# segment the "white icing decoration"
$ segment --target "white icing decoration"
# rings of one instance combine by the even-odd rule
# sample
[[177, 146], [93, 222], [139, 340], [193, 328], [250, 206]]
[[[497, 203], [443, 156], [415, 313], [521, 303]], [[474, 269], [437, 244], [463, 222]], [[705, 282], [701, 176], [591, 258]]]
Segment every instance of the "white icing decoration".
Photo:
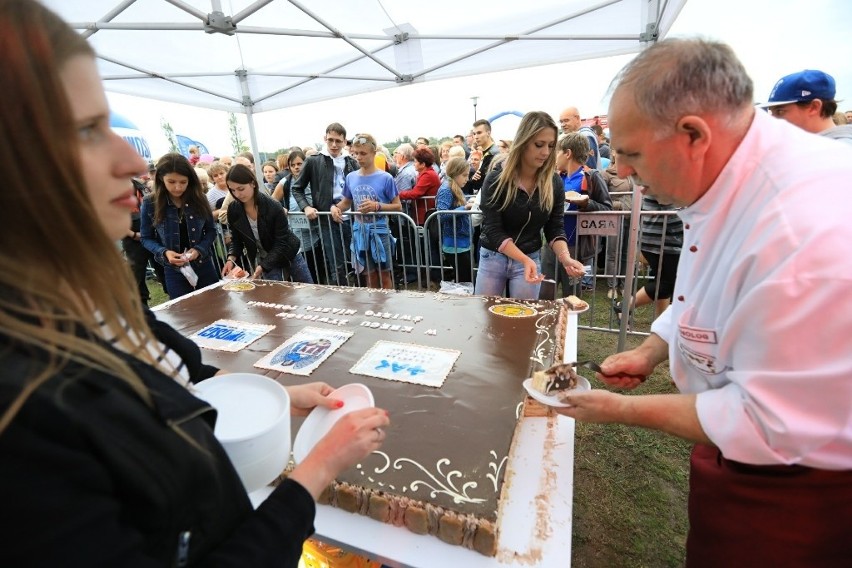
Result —
[[[537, 363], [542, 367], [546, 365], [545, 359], [549, 359], [549, 352], [553, 349], [555, 344], [554, 340], [551, 336], [548, 325], [553, 317], [558, 314], [558, 310], [546, 310], [539, 313], [539, 316], [536, 320], [535, 325], [538, 337], [541, 338], [534, 348], [533, 353], [530, 357], [531, 360]], [[545, 348], [549, 346], [550, 350]]]
[[[432, 483], [422, 480], [415, 480], [407, 486], [403, 486], [402, 490], [404, 494], [409, 488], [414, 492], [422, 485], [430, 489], [430, 496], [434, 498], [439, 492], [451, 497], [456, 504], [465, 503], [481, 503], [487, 499], [473, 497], [468, 494], [469, 490], [478, 488], [477, 481], [470, 481], [464, 484], [461, 489], [456, 487], [454, 480], [462, 475], [461, 471], [454, 470], [446, 473], [442, 472], [442, 467], [450, 464], [450, 460], [446, 458], [440, 459], [436, 464], [437, 475], [445, 480], [440, 480], [419, 463], [407, 458], [397, 458], [393, 463], [393, 468], [400, 471], [404, 466], [400, 464], [410, 463], [417, 467], [431, 479]], [[508, 462], [508, 455], [499, 460], [496, 451], [490, 449], [489, 454], [493, 457], [494, 461], [489, 462], [489, 469], [493, 471], [486, 474], [486, 478], [490, 480], [496, 494], [500, 472]], [[391, 464], [391, 458], [384, 452], [378, 450], [372, 453], [383, 457], [386, 463], [373, 469], [374, 473], [378, 475], [384, 474]], [[396, 490], [394, 486], [389, 486], [391, 490]]]
[[454, 479], [463, 476], [459, 470], [453, 470], [445, 473], [440, 469], [451, 462], [448, 458], [442, 458], [436, 464], [436, 471], [445, 481], [440, 480], [419, 463], [407, 458], [399, 458], [393, 462], [393, 467], [398, 470], [404, 467], [399, 464], [409, 463], [417, 467], [431, 479], [432, 483], [422, 480], [416, 480], [408, 484], [412, 491], [416, 491], [421, 485], [430, 489], [430, 497], [434, 498], [437, 494], [442, 493], [451, 497], [456, 504], [465, 503], [479, 503], [484, 502], [485, 498], [473, 498], [468, 495], [469, 489], [474, 489], [479, 485], [474, 481], [470, 481], [464, 484], [460, 489], [455, 486]]
[[[500, 461], [498, 466], [497, 462], [489, 462], [489, 467], [494, 472], [486, 474], [486, 477], [492, 480], [495, 492], [498, 490], [498, 480], [500, 471], [507, 462], [509, 456], [504, 456]], [[492, 450], [489, 452], [495, 460], [497, 460], [498, 456], [494, 450]]]

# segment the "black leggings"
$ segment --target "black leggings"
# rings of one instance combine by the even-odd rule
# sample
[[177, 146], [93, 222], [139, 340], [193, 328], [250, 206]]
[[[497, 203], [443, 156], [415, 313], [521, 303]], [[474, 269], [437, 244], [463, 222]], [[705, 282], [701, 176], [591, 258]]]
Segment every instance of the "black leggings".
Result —
[[664, 253], [662, 263], [660, 274], [657, 274], [659, 264], [660, 254], [643, 250], [642, 253], [649, 263], [650, 273], [654, 279], [645, 284], [644, 288], [649, 297], [653, 299], [671, 299], [674, 289], [679, 258], [679, 253]]

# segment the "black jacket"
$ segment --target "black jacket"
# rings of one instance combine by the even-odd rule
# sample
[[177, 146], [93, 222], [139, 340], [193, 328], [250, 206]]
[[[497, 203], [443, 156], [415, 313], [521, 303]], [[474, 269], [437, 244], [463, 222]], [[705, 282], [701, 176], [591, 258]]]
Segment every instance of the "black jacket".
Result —
[[563, 222], [565, 196], [563, 182], [556, 173], [553, 177], [553, 189], [554, 197], [552, 211], [546, 211], [540, 208], [538, 189], [530, 196], [519, 190], [514, 201], [507, 209], [499, 211], [500, 202], [492, 203], [491, 201], [501, 169], [496, 169], [488, 174], [482, 187], [481, 208], [483, 215], [482, 231], [480, 245], [497, 252], [505, 239], [512, 238], [515, 244], [523, 253], [528, 255], [542, 248], [542, 230], [548, 243], [556, 239], [566, 240]]
[[[291, 261], [297, 256], [300, 246], [300, 242], [297, 236], [290, 230], [287, 216], [280, 203], [260, 191], [257, 197], [258, 214], [257, 218], [258, 232], [261, 244], [267, 255], [260, 263], [265, 271], [278, 268], [289, 268]], [[250, 259], [257, 263], [257, 244], [242, 202], [235, 200], [228, 207], [228, 224], [231, 230], [231, 243], [227, 254], [240, 258], [244, 246]]]
[[[253, 510], [238, 475], [213, 434], [216, 411], [156, 369], [118, 351], [114, 351], [131, 365], [154, 398], [152, 409], [123, 382], [110, 375], [79, 364], [69, 364], [32, 394], [0, 438], [0, 523], [3, 527], [0, 566], [175, 566], [181, 553], [186, 553], [186, 565], [221, 566], [297, 566], [303, 540], [313, 532], [314, 503], [307, 491], [292, 480], [277, 488], [257, 511]], [[4, 349], [0, 354], [0, 412], [5, 411], [47, 358], [47, 354], [14, 346], [10, 339], [0, 334]], [[152, 327], [159, 340], [183, 356], [193, 381], [209, 377], [217, 369], [202, 365], [198, 347], [167, 325], [151, 319]], [[183, 439], [169, 424], [177, 424], [198, 446]]]
[[[301, 211], [310, 206], [322, 212], [327, 212], [333, 204], [334, 167], [332, 158], [324, 154], [316, 154], [308, 157], [299, 176], [292, 184], [291, 191]], [[357, 162], [351, 156], [346, 156], [344, 166], [344, 177], [350, 173], [359, 169]], [[312, 192], [313, 205], [309, 204], [305, 196], [305, 188], [310, 185]]]

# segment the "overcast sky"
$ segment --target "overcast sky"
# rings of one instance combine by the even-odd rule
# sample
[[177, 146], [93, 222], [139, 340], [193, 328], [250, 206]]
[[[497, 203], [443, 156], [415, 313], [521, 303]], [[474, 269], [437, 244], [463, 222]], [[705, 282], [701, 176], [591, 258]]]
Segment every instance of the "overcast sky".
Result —
[[[268, 151], [293, 145], [303, 146], [321, 141], [326, 124], [333, 121], [341, 122], [351, 134], [359, 131], [373, 133], [381, 143], [404, 136], [440, 138], [467, 131], [474, 119], [473, 96], [479, 97], [475, 116], [486, 119], [505, 111], [545, 110], [556, 117], [566, 105], [578, 106], [584, 118], [606, 113], [606, 94], [611, 79], [632, 56], [607, 58], [405, 86], [326, 102], [257, 114], [255, 118], [259, 150]], [[755, 100], [764, 101], [775, 82], [783, 75], [807, 68], [824, 70], [836, 78], [841, 110], [852, 109], [852, 0], [688, 0], [668, 36], [701, 36], [725, 41], [734, 48], [755, 82]], [[142, 130], [155, 157], [167, 151], [167, 143], [159, 126], [161, 117], [170, 122], [175, 132], [203, 142], [214, 155], [231, 154], [226, 113], [108, 93], [113, 110], [136, 124]], [[502, 117], [493, 123], [495, 138], [511, 138], [518, 120]], [[249, 133], [245, 117], [240, 115], [243, 135], [248, 141]]]

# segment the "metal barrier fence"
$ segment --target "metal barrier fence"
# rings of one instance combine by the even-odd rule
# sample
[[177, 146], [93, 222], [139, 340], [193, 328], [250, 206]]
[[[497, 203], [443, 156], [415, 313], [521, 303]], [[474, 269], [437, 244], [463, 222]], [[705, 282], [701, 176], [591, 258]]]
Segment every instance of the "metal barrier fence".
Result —
[[[589, 311], [581, 315], [579, 328], [620, 334], [619, 350], [623, 349], [626, 335], [645, 336], [650, 332], [633, 325], [633, 311], [626, 308], [629, 301], [642, 287], [653, 279], [640, 253], [641, 216], [658, 215], [668, 218], [677, 214], [673, 211], [639, 211], [635, 203], [633, 211], [611, 211], [592, 213], [569, 211], [564, 215], [577, 217], [577, 243], [571, 252], [577, 259], [580, 237], [597, 239], [596, 251], [585, 279], [569, 279], [553, 255], [544, 256], [548, 249], [543, 242], [542, 271], [547, 277], [540, 298], [553, 299], [573, 294], [583, 297], [590, 305]], [[437, 289], [442, 283], [467, 284], [464, 288], [472, 292], [478, 269], [478, 228], [474, 227], [474, 217], [482, 212], [469, 210], [444, 210], [431, 212], [420, 227], [407, 213], [393, 212], [364, 215], [373, 219], [384, 218], [396, 243], [394, 254], [389, 255], [384, 269], [393, 273], [392, 286], [398, 290], [414, 286], [420, 290]], [[367, 286], [366, 279], [354, 269], [350, 242], [364, 226], [356, 221], [361, 214], [348, 212], [341, 223], [336, 223], [328, 212], [318, 214], [318, 218], [310, 222], [302, 212], [288, 212], [290, 228], [300, 237], [301, 249], [315, 283], [345, 286]], [[213, 247], [213, 262], [220, 273], [227, 255], [227, 234], [217, 225], [218, 234]], [[366, 273], [379, 269], [370, 254], [363, 257]], [[657, 253], [659, 260], [655, 272], [660, 273], [664, 256], [662, 240]], [[249, 272], [255, 268], [244, 254], [239, 264]], [[619, 298], [623, 298], [622, 318], [612, 309]], [[469, 244], [462, 238], [465, 226], [469, 227]], [[433, 197], [425, 199], [434, 204]], [[380, 281], [381, 288], [388, 284]]]

